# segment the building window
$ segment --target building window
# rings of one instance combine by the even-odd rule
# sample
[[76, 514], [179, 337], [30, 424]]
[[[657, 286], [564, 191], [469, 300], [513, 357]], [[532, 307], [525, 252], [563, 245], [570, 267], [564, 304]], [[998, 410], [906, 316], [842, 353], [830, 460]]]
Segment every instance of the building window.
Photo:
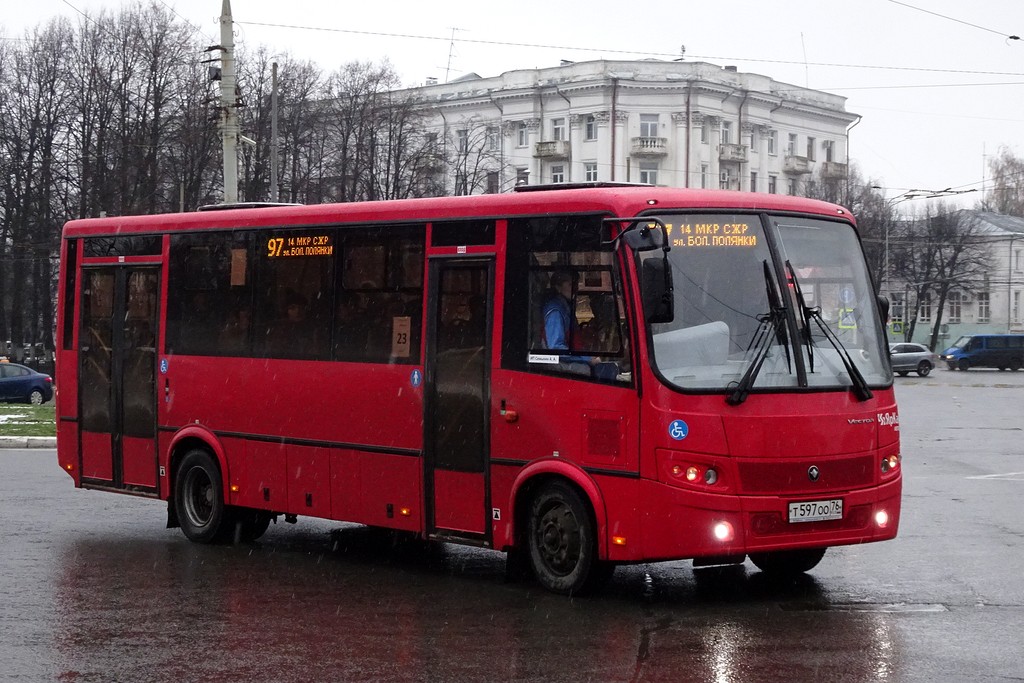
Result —
[[584, 164], [584, 179], [588, 182], [598, 182], [598, 166], [596, 162], [588, 162]]
[[500, 131], [498, 127], [493, 126], [489, 126], [486, 133], [487, 145], [489, 151], [496, 151], [500, 149]]
[[826, 140], [822, 142], [824, 151], [825, 157], [825, 162], [833, 162], [835, 154], [835, 142], [832, 140]]
[[552, 165], [551, 168], [551, 183], [565, 183], [565, 169], [564, 165]]
[[528, 129], [525, 121], [519, 121], [516, 129], [517, 139], [517, 147], [524, 147], [528, 146]]
[[778, 177], [777, 175], [769, 174], [768, 181], [768, 193], [773, 194], [777, 194], [777, 185]]
[[709, 125], [706, 119], [701, 123], [700, 130], [700, 142], [703, 144], [708, 144], [710, 138]]
[[566, 119], [562, 117], [552, 119], [552, 140], [559, 141], [566, 140], [566, 132], [565, 123]]
[[658, 171], [658, 164], [651, 162], [641, 162], [639, 169], [639, 182], [657, 186], [658, 181], [657, 177]]
[[468, 129], [459, 129], [456, 131], [457, 145], [457, 151], [464, 154], [468, 149]]
[[721, 133], [720, 144], [732, 144], [732, 121], [722, 121], [721, 126]]
[[794, 196], [797, 194], [797, 179], [788, 179], [787, 184], [787, 194]]
[[755, 170], [750, 173], [750, 185], [749, 190], [756, 193], [758, 184], [758, 174]]
[[925, 323], [931, 322], [932, 313], [931, 312], [931, 298], [929, 294], [925, 294], [920, 298], [919, 307], [918, 318], [920, 322]]
[[778, 137], [778, 131], [774, 130], [770, 130], [767, 134], [767, 151], [769, 155], [777, 155]]
[[658, 114], [640, 114], [640, 136], [652, 138], [658, 136], [659, 122], [659, 118]]
[[703, 189], [708, 189], [709, 185], [709, 165], [703, 162], [700, 166], [700, 187]]
[[949, 296], [948, 307], [948, 323], [961, 323], [962, 305], [962, 298], [960, 292], [951, 292]]
[[798, 139], [798, 135], [794, 133], [790, 133], [788, 136], [788, 142], [786, 154], [789, 156], [795, 156], [796, 154]]
[[499, 173], [494, 171], [488, 171], [486, 177], [486, 193], [491, 194], [495, 194], [499, 192]]
[[1014, 291], [1013, 294], [1012, 317], [1012, 322], [1015, 324], [1021, 324], [1021, 291]]
[[719, 185], [719, 189], [730, 189], [731, 182], [732, 178], [730, 170], [722, 170], [720, 173]]
[[760, 142], [758, 128], [756, 127], [751, 127], [750, 134], [750, 150], [753, 154], [758, 152], [759, 142]]
[[469, 194], [468, 187], [468, 178], [465, 172], [460, 171], [456, 172], [454, 184], [454, 194], [457, 196], [465, 196]]
[[1014, 267], [1015, 271], [1020, 271], [1024, 270], [1024, 250], [1017, 249], [1014, 253]]
[[808, 160], [813, 161], [815, 160], [816, 152], [815, 148], [816, 142], [816, 138], [808, 136], [807, 138], [806, 151], [806, 156]]
[[987, 292], [982, 292], [977, 295], [978, 310], [977, 315], [977, 322], [982, 323], [988, 323], [990, 320], [990, 294]]
[[597, 126], [596, 117], [593, 115], [588, 115], [585, 120], [585, 139], [589, 141], [596, 140], [597, 138]]
[[529, 185], [529, 169], [525, 167], [516, 167], [516, 186]]

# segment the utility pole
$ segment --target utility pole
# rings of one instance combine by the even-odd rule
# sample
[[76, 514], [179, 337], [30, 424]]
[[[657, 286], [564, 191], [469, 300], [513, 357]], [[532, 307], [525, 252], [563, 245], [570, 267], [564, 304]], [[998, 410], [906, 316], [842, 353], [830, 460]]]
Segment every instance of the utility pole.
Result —
[[233, 22], [231, 14], [230, 0], [223, 0], [220, 20], [221, 28], [221, 61], [222, 67], [220, 84], [221, 94], [221, 114], [220, 118], [222, 135], [224, 188], [224, 203], [238, 203], [238, 168], [237, 147], [240, 128], [238, 120], [236, 87], [237, 79], [235, 67], [233, 35]]

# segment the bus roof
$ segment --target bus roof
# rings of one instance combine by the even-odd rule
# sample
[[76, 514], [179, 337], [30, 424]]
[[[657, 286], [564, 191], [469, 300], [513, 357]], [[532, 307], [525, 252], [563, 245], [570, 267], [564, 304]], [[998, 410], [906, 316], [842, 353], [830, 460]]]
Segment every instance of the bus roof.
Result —
[[215, 211], [78, 219], [70, 221], [64, 227], [64, 238], [109, 234], [267, 227], [327, 225], [341, 223], [384, 224], [513, 216], [546, 215], [561, 213], [605, 212], [621, 216], [633, 216], [660, 207], [691, 210], [722, 210], [786, 212], [798, 212], [854, 220], [849, 212], [840, 206], [817, 200], [790, 196], [722, 190], [703, 190], [640, 186], [609, 185], [535, 190], [530, 192], [311, 205], [282, 205], [224, 209]]

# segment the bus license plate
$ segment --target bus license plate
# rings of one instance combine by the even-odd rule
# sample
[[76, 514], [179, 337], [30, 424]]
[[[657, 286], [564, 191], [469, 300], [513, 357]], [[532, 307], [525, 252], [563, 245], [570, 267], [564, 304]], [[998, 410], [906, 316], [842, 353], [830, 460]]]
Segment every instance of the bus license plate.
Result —
[[793, 502], [789, 503], [789, 522], [793, 523], [838, 520], [842, 519], [843, 513], [843, 499], [832, 499], [819, 501]]

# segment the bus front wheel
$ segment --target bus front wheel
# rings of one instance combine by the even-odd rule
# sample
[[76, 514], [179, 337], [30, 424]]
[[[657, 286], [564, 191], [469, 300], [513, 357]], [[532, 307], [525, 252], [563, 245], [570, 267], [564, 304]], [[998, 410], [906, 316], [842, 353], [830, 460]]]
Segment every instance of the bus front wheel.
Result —
[[178, 469], [175, 485], [175, 505], [179, 523], [184, 534], [191, 541], [201, 543], [210, 543], [221, 540], [223, 530], [230, 529], [224, 500], [221, 473], [213, 457], [205, 450], [193, 449], [185, 455]]
[[532, 499], [529, 520], [529, 555], [534, 574], [541, 585], [552, 592], [571, 595], [591, 592], [610, 580], [615, 565], [598, 560], [596, 532], [589, 508], [579, 493], [571, 486], [563, 482], [552, 482], [543, 487]]
[[790, 576], [806, 572], [815, 567], [822, 560], [827, 548], [816, 548], [814, 549], [807, 549], [758, 553], [751, 553], [749, 557], [753, 564], [764, 573], [775, 576]]

